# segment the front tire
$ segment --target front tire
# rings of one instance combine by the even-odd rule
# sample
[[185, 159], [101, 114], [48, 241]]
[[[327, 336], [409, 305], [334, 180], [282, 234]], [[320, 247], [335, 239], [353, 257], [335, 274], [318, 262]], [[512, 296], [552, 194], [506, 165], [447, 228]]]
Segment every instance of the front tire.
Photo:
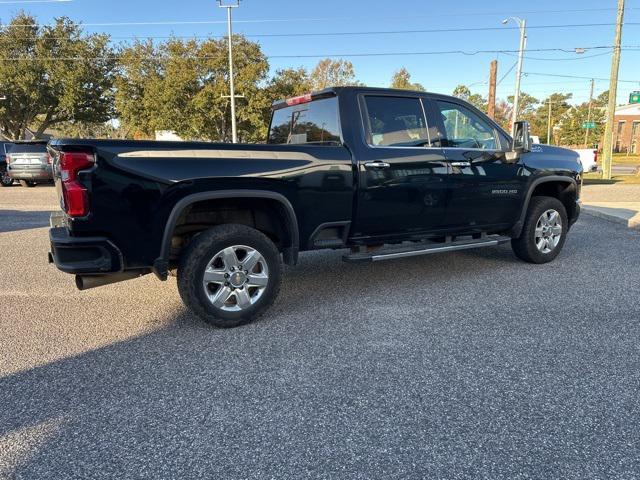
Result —
[[553, 261], [560, 253], [564, 245], [569, 224], [565, 206], [557, 198], [542, 196], [537, 196], [532, 198], [526, 215], [523, 229], [520, 237], [511, 241], [513, 251], [518, 258], [530, 263], [541, 264]]
[[268, 309], [274, 301], [280, 289], [282, 270], [279, 251], [271, 240], [262, 233], [244, 225], [229, 224], [214, 227], [199, 234], [192, 240], [181, 256], [177, 272], [179, 293], [185, 305], [206, 322], [220, 328], [230, 328], [246, 324], [256, 319]]

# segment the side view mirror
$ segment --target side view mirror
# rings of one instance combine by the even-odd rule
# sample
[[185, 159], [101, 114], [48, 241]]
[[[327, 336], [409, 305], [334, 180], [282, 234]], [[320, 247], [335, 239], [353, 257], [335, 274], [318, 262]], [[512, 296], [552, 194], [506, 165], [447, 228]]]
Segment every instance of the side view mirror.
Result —
[[519, 121], [514, 124], [513, 147], [511, 151], [507, 153], [507, 160], [514, 161], [518, 159], [520, 155], [531, 151], [532, 140], [530, 134], [530, 126], [528, 121]]

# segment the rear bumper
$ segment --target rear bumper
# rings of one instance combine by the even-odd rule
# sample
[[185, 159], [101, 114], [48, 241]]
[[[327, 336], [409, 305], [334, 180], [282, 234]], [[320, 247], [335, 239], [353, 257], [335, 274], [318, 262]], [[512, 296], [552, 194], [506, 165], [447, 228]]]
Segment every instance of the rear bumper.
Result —
[[54, 227], [49, 230], [51, 249], [49, 256], [49, 262], [54, 264], [61, 271], [73, 274], [100, 274], [122, 272], [124, 264], [121, 251], [110, 241], [104, 237], [72, 237], [66, 227]]
[[24, 166], [26, 167], [9, 165], [7, 169], [8, 175], [15, 180], [49, 181], [53, 180], [52, 170], [51, 166], [33, 168], [28, 166]]

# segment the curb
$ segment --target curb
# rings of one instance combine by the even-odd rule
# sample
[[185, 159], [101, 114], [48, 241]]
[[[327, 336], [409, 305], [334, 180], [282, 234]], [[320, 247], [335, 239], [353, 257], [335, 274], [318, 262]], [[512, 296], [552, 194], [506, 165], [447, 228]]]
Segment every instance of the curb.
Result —
[[640, 219], [636, 218], [636, 217], [629, 219], [619, 216], [611, 214], [601, 211], [598, 207], [594, 207], [587, 205], [582, 204], [582, 212], [592, 216], [596, 217], [615, 223], [626, 226], [627, 228], [636, 229], [640, 230]]

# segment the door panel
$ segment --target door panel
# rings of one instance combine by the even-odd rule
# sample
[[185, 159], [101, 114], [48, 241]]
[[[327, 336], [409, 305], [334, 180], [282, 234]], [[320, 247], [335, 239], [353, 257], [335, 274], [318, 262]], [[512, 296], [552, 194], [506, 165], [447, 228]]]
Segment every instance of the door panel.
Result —
[[463, 150], [444, 148], [445, 156], [452, 166], [449, 182], [451, 189], [446, 223], [454, 227], [476, 226], [502, 224], [509, 224], [515, 222], [520, 206], [522, 190], [522, 181], [519, 176], [520, 165], [506, 162], [504, 152]]
[[[445, 217], [448, 168], [441, 150], [435, 149], [376, 148], [372, 150], [368, 160], [359, 164], [359, 176], [360, 180], [358, 200], [357, 219], [353, 232], [355, 236], [390, 236], [398, 234], [423, 232], [439, 228]], [[375, 167], [376, 162], [389, 166]]]
[[506, 140], [498, 131], [489, 119], [461, 103], [437, 100], [432, 102], [430, 111], [435, 113], [434, 123], [438, 124], [439, 143], [443, 148], [444, 155], [451, 168], [448, 180], [450, 192], [445, 223], [448, 227], [455, 228], [475, 227], [493, 225], [511, 224], [516, 221], [526, 178], [521, 175], [521, 164], [507, 162], [505, 155], [507, 149]]
[[372, 236], [376, 237], [395, 236], [428, 231], [439, 228], [444, 220], [446, 208], [448, 166], [441, 149], [430, 147], [430, 135], [422, 102], [418, 97], [395, 95], [366, 95], [361, 100], [367, 147], [358, 154], [359, 182], [356, 219], [352, 234], [356, 237]]

